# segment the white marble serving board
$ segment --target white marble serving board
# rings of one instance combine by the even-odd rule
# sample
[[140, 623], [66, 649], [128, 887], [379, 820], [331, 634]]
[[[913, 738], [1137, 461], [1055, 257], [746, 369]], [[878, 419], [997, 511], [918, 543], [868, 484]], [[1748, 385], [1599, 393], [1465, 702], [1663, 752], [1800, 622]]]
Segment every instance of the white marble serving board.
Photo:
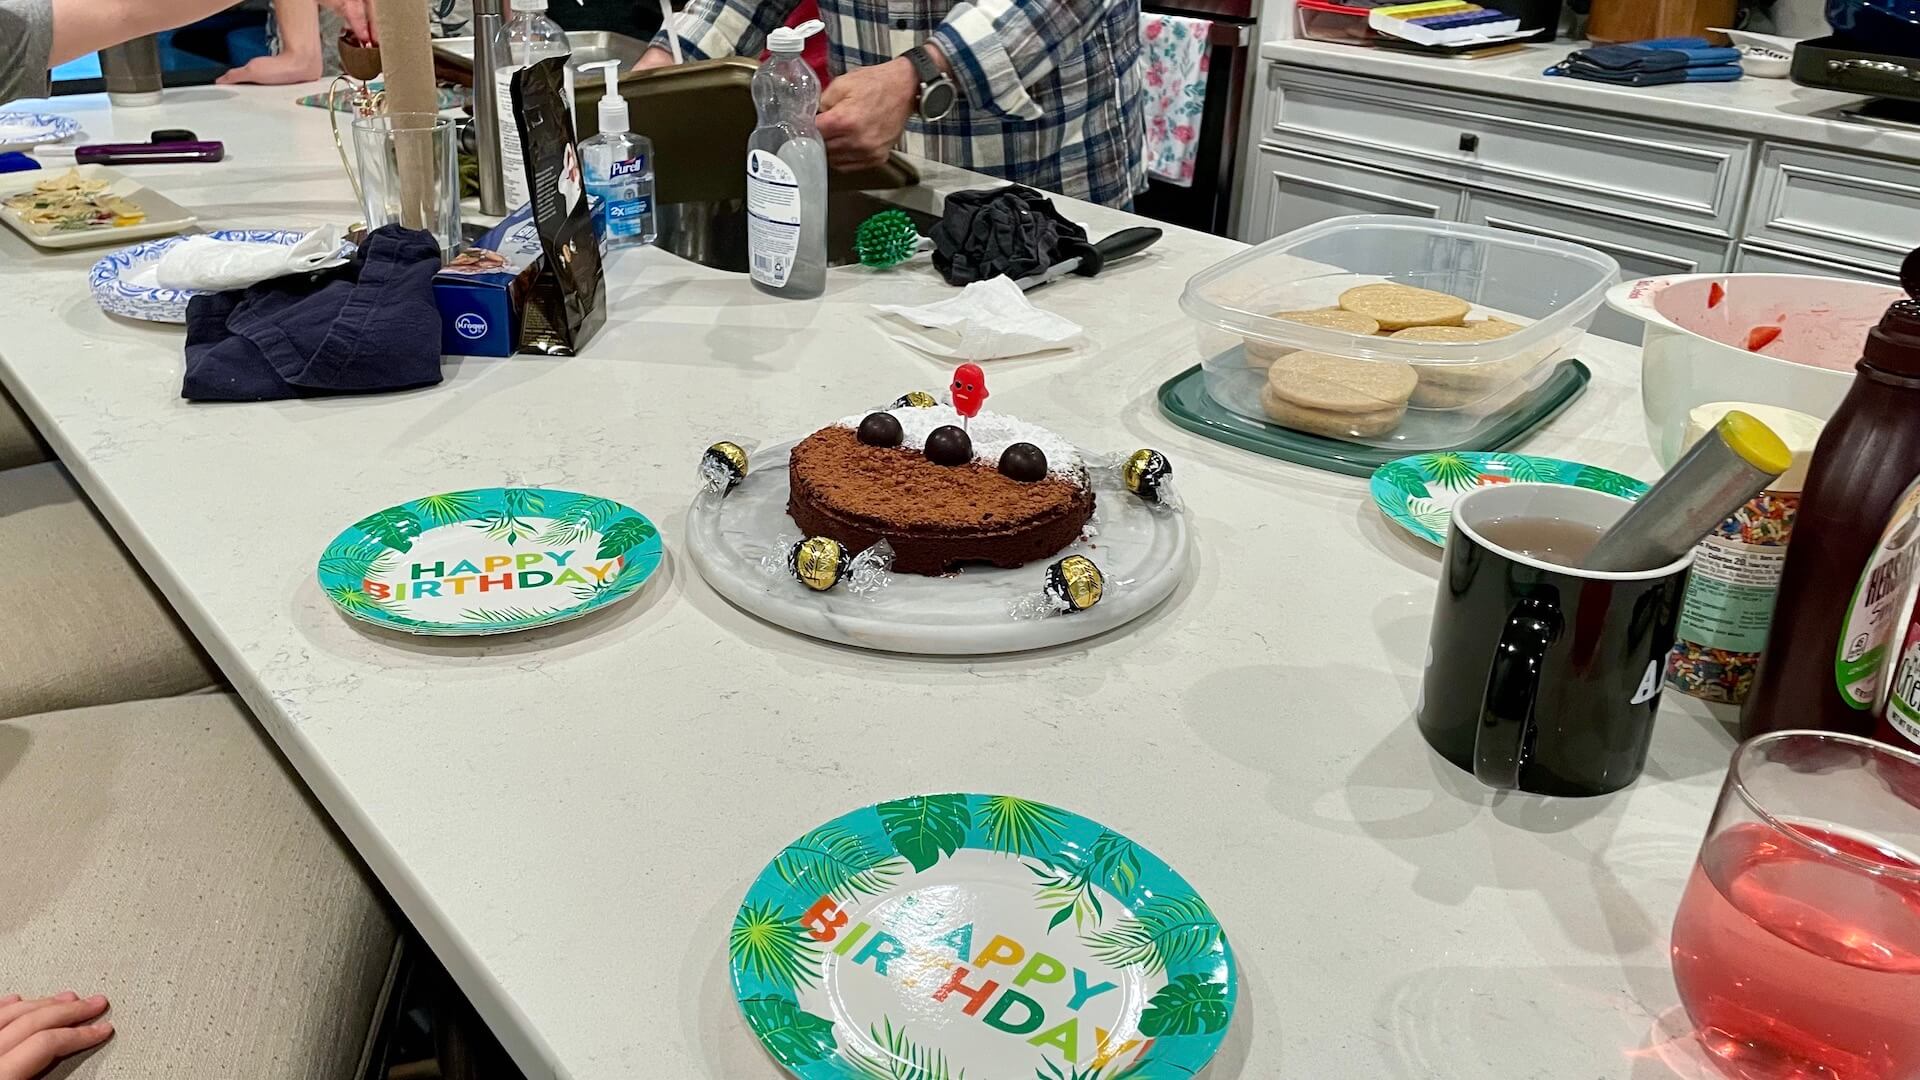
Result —
[[893, 573], [891, 583], [868, 600], [837, 589], [816, 594], [792, 578], [764, 573], [759, 563], [780, 537], [798, 538], [801, 532], [787, 514], [789, 441], [752, 454], [748, 477], [723, 500], [699, 495], [689, 511], [686, 537], [691, 560], [708, 583], [731, 603], [773, 624], [820, 639], [873, 650], [930, 655], [980, 655], [1042, 649], [1106, 633], [1148, 612], [1173, 592], [1186, 566], [1187, 530], [1183, 512], [1153, 509], [1112, 481], [1096, 480], [1096, 510], [1090, 533], [1054, 557], [1082, 553], [1101, 567], [1109, 587], [1099, 604], [1081, 613], [1023, 620], [1011, 617], [1008, 606], [1018, 597], [1041, 591], [1051, 559], [1011, 570], [977, 566], [943, 578]]

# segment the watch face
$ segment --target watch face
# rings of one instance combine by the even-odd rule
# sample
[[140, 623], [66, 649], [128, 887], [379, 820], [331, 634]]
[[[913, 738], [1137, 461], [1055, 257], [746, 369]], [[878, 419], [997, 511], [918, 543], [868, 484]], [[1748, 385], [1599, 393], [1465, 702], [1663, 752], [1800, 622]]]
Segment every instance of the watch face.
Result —
[[955, 104], [957, 95], [955, 88], [951, 82], [943, 79], [924, 86], [921, 94], [920, 113], [924, 119], [937, 120], [948, 114]]

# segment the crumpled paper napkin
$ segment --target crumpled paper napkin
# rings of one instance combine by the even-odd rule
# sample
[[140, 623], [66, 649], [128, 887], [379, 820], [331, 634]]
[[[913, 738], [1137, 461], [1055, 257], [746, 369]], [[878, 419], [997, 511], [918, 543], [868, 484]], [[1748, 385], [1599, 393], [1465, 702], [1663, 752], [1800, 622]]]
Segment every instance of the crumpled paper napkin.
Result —
[[215, 239], [202, 235], [190, 236], [165, 251], [154, 267], [155, 282], [163, 288], [220, 291], [243, 288], [272, 278], [321, 270], [349, 262], [352, 254], [343, 251], [341, 228], [329, 225], [312, 230], [293, 245]]
[[1083, 328], [1069, 319], [1033, 306], [1011, 278], [1002, 275], [965, 286], [958, 296], [926, 306], [874, 305], [876, 311], [900, 317], [927, 330], [916, 334], [888, 334], [895, 340], [931, 355], [964, 360], [986, 360], [1072, 346], [1083, 335]]

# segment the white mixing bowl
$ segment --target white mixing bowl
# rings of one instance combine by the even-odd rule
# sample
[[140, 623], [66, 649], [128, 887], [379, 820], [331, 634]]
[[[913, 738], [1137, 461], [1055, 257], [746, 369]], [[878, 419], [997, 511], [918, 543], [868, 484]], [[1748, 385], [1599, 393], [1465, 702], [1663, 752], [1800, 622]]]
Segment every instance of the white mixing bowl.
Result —
[[[1773, 405], [1828, 419], [1851, 386], [1867, 333], [1890, 305], [1906, 294], [1892, 286], [1808, 275], [1762, 274], [1702, 274], [1642, 279], [1623, 283], [1609, 291], [1607, 304], [1646, 323], [1641, 374], [1643, 406], [1650, 445], [1664, 468], [1678, 460], [1689, 410], [1706, 402], [1734, 401]], [[1771, 336], [1755, 350], [1748, 342]]]

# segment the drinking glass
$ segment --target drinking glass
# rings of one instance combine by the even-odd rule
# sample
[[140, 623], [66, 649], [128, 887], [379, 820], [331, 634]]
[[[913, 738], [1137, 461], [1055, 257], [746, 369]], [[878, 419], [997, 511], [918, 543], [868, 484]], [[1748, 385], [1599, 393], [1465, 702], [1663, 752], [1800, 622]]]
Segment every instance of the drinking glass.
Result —
[[430, 113], [397, 113], [356, 118], [352, 125], [362, 209], [369, 230], [392, 223], [429, 231], [439, 243], [444, 257], [450, 257], [460, 247], [459, 186], [457, 163], [457, 131], [453, 120]]
[[1753, 738], [1736, 749], [1710, 826], [1675, 919], [1671, 947], [1675, 984], [1698, 1038], [1724, 1074], [1743, 1080], [1909, 1080], [1920, 1075], [1920, 830], [1920, 757], [1855, 735], [1790, 730]]

